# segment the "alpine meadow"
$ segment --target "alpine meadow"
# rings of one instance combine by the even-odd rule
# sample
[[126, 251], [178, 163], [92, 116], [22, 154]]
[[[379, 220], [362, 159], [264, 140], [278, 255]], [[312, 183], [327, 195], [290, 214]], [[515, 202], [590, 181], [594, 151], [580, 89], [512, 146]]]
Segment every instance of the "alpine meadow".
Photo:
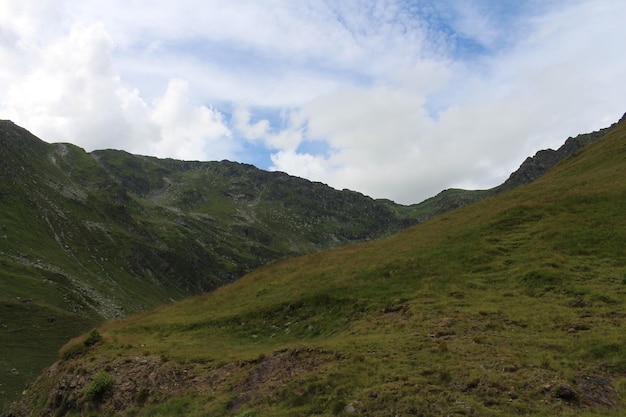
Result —
[[[106, 242], [106, 231], [124, 223], [129, 239], [141, 235], [141, 218], [148, 210], [164, 210], [159, 204], [150, 177], [139, 186], [146, 198], [120, 191], [124, 178], [106, 188], [110, 199], [131, 199], [126, 212], [113, 206], [98, 222], [85, 223], [103, 235], [107, 252], [79, 271], [71, 261], [74, 251], [89, 250], [86, 235], [84, 248], [67, 248], [56, 269], [19, 262], [32, 254], [2, 258], [3, 293], [21, 297], [20, 303], [3, 300], [3, 323], [28, 312], [22, 327], [66, 326], [87, 332], [70, 340], [59, 350], [57, 362], [44, 370], [4, 412], [12, 416], [166, 416], [256, 416], [347, 415], [610, 416], [623, 412], [626, 389], [626, 250], [626, 117], [592, 143], [574, 151], [529, 184], [486, 196], [481, 200], [396, 232], [418, 218], [417, 209], [372, 200], [372, 211], [387, 209], [387, 225], [363, 232], [364, 225], [331, 226], [335, 237], [349, 235], [361, 243], [329, 239], [337, 248], [316, 247], [311, 254], [286, 258], [264, 256], [273, 262], [249, 262], [251, 272], [239, 279], [224, 278], [214, 290], [136, 314], [104, 321], [97, 308], [89, 310], [87, 288], [82, 298], [70, 291], [87, 314], [71, 314], [49, 301], [44, 307], [35, 301], [47, 297], [31, 280], [45, 280], [60, 298], [78, 274], [93, 273], [88, 288], [99, 288], [93, 294], [107, 294], [102, 288], [113, 285], [95, 270], [103, 269], [123, 267], [132, 278], [130, 255], [119, 256], [113, 248], [131, 244], [122, 239]], [[167, 294], [178, 300], [187, 294], [164, 274], [153, 298], [141, 298], [148, 285], [147, 278], [118, 303], [130, 313], [165, 302]], [[161, 222], [161, 241], [144, 244], [154, 250], [176, 246], [176, 218], [192, 233], [205, 221], [182, 210], [171, 209]], [[43, 257], [56, 243], [43, 247], [40, 228], [46, 229], [46, 215], [34, 215], [41, 224], [24, 237]], [[79, 169], [96, 176], [93, 159], [68, 147], [75, 154], [73, 178]], [[3, 235], [17, 225], [20, 213], [3, 210]], [[239, 230], [237, 237], [263, 234], [260, 225], [257, 229]], [[197, 202], [198, 196], [179, 187], [181, 194]], [[17, 196], [4, 193], [3, 208]], [[76, 197], [80, 188], [63, 191]], [[300, 230], [308, 233], [318, 227], [309, 225]], [[118, 215], [121, 223], [104, 221]], [[233, 249], [241, 248], [246, 240], [241, 238]], [[21, 206], [34, 213], [41, 207]], [[168, 276], [185, 276], [185, 269]], [[198, 253], [198, 268], [205, 268]], [[150, 277], [144, 266], [140, 276]], [[67, 230], [58, 240], [69, 239]], [[39, 276], [28, 275], [36, 267]], [[176, 270], [174, 258], [168, 264]]]

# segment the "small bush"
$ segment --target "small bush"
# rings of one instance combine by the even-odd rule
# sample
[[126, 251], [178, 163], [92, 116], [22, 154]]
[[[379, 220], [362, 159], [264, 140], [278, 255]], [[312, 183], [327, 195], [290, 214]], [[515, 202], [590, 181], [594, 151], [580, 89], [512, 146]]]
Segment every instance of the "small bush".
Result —
[[68, 360], [72, 358], [80, 355], [85, 352], [86, 346], [82, 343], [75, 343], [71, 342], [64, 346], [61, 350], [61, 356], [64, 360]]
[[100, 333], [99, 333], [97, 329], [93, 329], [87, 338], [83, 342], [86, 347], [88, 347], [92, 346], [102, 340], [102, 337]]
[[87, 351], [87, 349], [102, 340], [102, 336], [100, 334], [97, 329], [94, 329], [85, 339], [83, 335], [81, 338], [75, 338], [69, 341], [66, 345], [61, 348], [60, 353], [61, 357], [65, 360], [68, 360], [72, 358], [80, 355]]
[[102, 370], [94, 376], [91, 383], [86, 387], [84, 391], [85, 399], [89, 401], [97, 401], [101, 399], [105, 392], [109, 390], [112, 386], [114, 382], [114, 378]]

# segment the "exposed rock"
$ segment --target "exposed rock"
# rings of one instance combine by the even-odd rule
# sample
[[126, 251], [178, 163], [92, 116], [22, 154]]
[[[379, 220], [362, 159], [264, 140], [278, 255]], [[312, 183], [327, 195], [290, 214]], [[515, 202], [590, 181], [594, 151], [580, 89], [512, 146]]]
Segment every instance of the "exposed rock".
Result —
[[[68, 411], [80, 412], [88, 407], [105, 410], [119, 416], [127, 416], [127, 410], [142, 406], [165, 397], [193, 393], [203, 395], [221, 390], [228, 386], [235, 399], [229, 408], [234, 412], [259, 396], [278, 392], [284, 388], [284, 381], [303, 378], [328, 363], [343, 359], [332, 352], [304, 347], [279, 351], [256, 360], [232, 362], [215, 368], [196, 364], [191, 367], [185, 367], [158, 356], [122, 357], [86, 370], [80, 359], [54, 363], [40, 378], [46, 378], [54, 382], [46, 395], [46, 404], [39, 416], [65, 415]], [[96, 402], [90, 402], [85, 395], [85, 391], [95, 376], [103, 371], [115, 381]], [[29, 406], [37, 401], [35, 392], [27, 392], [20, 401], [12, 404], [7, 411], [8, 415], [18, 417], [30, 415]]]
[[562, 399], [569, 402], [576, 402], [578, 399], [578, 394], [573, 387], [566, 383], [562, 383], [555, 389], [555, 397]]
[[602, 376], [582, 376], [578, 382], [578, 390], [580, 394], [581, 403], [588, 406], [593, 406], [597, 405], [604, 406], [608, 408], [615, 408], [618, 404], [618, 395], [611, 380]]
[[556, 150], [551, 149], [541, 150], [536, 153], [533, 157], [528, 157], [515, 172], [513, 172], [505, 182], [494, 189], [497, 193], [512, 189], [522, 185], [528, 184], [540, 177], [562, 160], [578, 151], [582, 148], [606, 135], [616, 124], [612, 126], [590, 133], [568, 138], [563, 145]]
[[350, 403], [346, 405], [344, 409], [346, 412], [352, 414], [356, 412], [357, 411], [353, 403]]
[[559, 384], [555, 391], [555, 397], [559, 398], [568, 402], [577, 404], [588, 407], [601, 406], [608, 408], [616, 408], [618, 405], [618, 395], [611, 380], [603, 376], [597, 376], [585, 375], [577, 379], [577, 389], [566, 383]]

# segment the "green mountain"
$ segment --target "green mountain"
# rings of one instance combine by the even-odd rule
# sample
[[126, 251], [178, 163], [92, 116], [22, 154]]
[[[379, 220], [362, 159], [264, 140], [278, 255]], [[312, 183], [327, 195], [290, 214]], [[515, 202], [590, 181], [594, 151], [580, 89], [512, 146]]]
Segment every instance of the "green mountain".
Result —
[[219, 290], [101, 326], [98, 330], [69, 342], [61, 351], [61, 359], [41, 375], [6, 413], [14, 416], [35, 415], [220, 416], [381, 415], [579, 416], [616, 415], [623, 411], [626, 388], [626, 334], [623, 329], [626, 312], [626, 224], [626, 118], [597, 141], [567, 157], [535, 182], [447, 213], [388, 238], [268, 264]]
[[533, 157], [528, 157], [517, 170], [513, 172], [505, 182], [491, 189], [483, 190], [448, 189], [420, 203], [405, 207], [394, 207], [393, 203], [390, 207], [397, 209], [421, 222], [425, 221], [443, 213], [477, 202], [485, 198], [531, 183], [546, 173], [559, 162], [607, 134], [615, 125], [597, 131], [568, 138], [563, 145], [556, 150], [548, 149], [538, 151]]
[[352, 191], [340, 191], [279, 172], [266, 172], [252, 166], [229, 162], [187, 162], [146, 157], [110, 150], [89, 153], [71, 144], [47, 144], [9, 121], [0, 122], [0, 404], [20, 393], [25, 383], [54, 361], [58, 350], [66, 341], [106, 319], [124, 316], [217, 288], [262, 265], [284, 258], [388, 235], [403, 229], [415, 221], [396, 212], [383, 203]]

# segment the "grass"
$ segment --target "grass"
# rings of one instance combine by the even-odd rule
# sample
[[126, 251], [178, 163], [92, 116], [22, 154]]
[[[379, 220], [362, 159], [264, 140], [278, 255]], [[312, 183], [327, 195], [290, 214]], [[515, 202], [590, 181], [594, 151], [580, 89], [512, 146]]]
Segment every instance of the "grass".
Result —
[[[623, 330], [626, 296], [626, 229], [622, 220], [626, 209], [626, 126], [622, 125], [604, 138], [565, 161], [536, 183], [439, 217], [387, 239], [301, 257], [260, 268], [240, 280], [208, 294], [100, 326], [104, 342], [62, 365], [96, 373], [100, 368], [137, 359], [168, 368], [168, 375], [176, 375], [180, 389], [167, 389], [148, 384], [143, 387], [142, 402], [132, 402], [134, 416], [152, 416], [179, 413], [190, 415], [423, 415], [546, 416], [613, 415], [623, 409], [626, 392], [626, 334]], [[581, 387], [595, 378], [606, 382], [603, 400], [609, 408], [591, 400]], [[33, 389], [31, 402], [44, 401], [46, 391]], [[116, 379], [125, 376], [121, 364]]]
[[[105, 320], [151, 309], [191, 295], [205, 292], [232, 281], [258, 266], [286, 257], [388, 234], [405, 226], [408, 220], [383, 205], [357, 193], [339, 191], [280, 173], [265, 172], [248, 165], [227, 162], [187, 162], [144, 157], [112, 150], [89, 153], [71, 144], [48, 144], [9, 122], [0, 120], [0, 301], [5, 309], [0, 321], [10, 331], [0, 343], [0, 360], [5, 371], [0, 371], [0, 407], [18, 398], [26, 383], [44, 367], [52, 364], [56, 352], [65, 341]], [[58, 316], [65, 319], [54, 321], [49, 330], [37, 330], [41, 319]], [[10, 309], [35, 312], [27, 316], [11, 316]], [[33, 361], [23, 357], [22, 346], [26, 346]]]
[[3, 393], [3, 398], [19, 398], [25, 387], [25, 381], [32, 381], [47, 366], [57, 358], [56, 352], [67, 340], [72, 335], [83, 332], [96, 323], [92, 320], [80, 317], [57, 309], [46, 308], [38, 305], [3, 299], [0, 303], [0, 366], [2, 376], [0, 389]]

